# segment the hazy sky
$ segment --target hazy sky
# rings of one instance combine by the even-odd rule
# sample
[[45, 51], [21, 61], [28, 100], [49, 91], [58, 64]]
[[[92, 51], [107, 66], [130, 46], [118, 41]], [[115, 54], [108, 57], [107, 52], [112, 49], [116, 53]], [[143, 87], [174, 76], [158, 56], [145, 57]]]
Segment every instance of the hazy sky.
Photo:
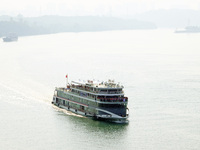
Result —
[[21, 14], [25, 16], [29, 16], [50, 15], [99, 15], [124, 16], [142, 12], [154, 9], [161, 9], [180, 8], [200, 10], [200, 0], [15, 0], [17, 1], [11, 0], [0, 0], [0, 15], [14, 15]]

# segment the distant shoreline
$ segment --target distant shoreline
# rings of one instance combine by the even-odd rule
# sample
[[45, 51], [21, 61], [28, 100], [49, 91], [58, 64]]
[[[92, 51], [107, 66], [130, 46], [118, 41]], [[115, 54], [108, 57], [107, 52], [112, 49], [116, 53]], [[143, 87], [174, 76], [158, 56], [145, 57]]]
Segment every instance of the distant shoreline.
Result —
[[9, 33], [11, 32], [15, 32], [16, 33], [20, 36], [41, 35], [46, 34], [61, 33], [66, 32], [90, 32], [103, 31], [124, 30], [144, 30], [155, 29], [157, 28], [155, 24], [147, 21], [142, 21], [134, 19], [124, 19], [112, 17], [108, 17], [88, 16], [76, 16], [72, 17], [56, 16], [46, 16], [38, 17], [26, 18], [20, 17], [0, 16], [0, 37], [4, 36]]

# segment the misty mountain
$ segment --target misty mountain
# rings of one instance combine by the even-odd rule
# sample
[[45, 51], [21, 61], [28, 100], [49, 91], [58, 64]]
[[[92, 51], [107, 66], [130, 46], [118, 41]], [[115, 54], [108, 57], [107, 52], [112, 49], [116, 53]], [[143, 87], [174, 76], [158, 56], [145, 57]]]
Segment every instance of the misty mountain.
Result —
[[42, 16], [44, 17], [30, 18], [29, 17], [29, 22], [31, 22], [44, 27], [49, 27], [47, 28], [51, 30], [51, 32], [72, 32], [91, 31], [96, 31], [115, 30], [120, 30], [139, 29], [153, 29], [157, 27], [153, 24], [153, 23], [145, 21], [141, 21], [134, 19], [123, 19], [111, 17], [107, 17], [89, 16], [75, 16], [71, 17], [55, 16]]
[[0, 35], [4, 35], [9, 32], [15, 32], [19, 34], [17, 35], [25, 35], [46, 34], [50, 33], [69, 32], [73, 32], [94, 31], [119, 30], [145, 29], [154, 29], [156, 28], [155, 24], [152, 23], [148, 21], [141, 21], [137, 19], [124, 19], [112, 17], [108, 17], [88, 16], [74, 16], [70, 17], [60, 16], [44, 16], [40, 17], [24, 18], [23, 16], [19, 15], [17, 17], [13, 17], [5, 16], [0, 17]]
[[136, 19], [143, 20], [155, 23], [157, 27], [166, 28], [182, 28], [186, 26], [200, 26], [200, 11], [195, 10], [183, 9], [170, 9], [166, 10], [162, 9], [163, 10], [157, 10], [145, 12], [146, 13], [137, 14], [131, 17], [132, 18]]
[[5, 36], [10, 33], [16, 33], [21, 36], [32, 35], [45, 34], [49, 33], [49, 31], [42, 27], [35, 26], [31, 26], [26, 23], [26, 22], [10, 21], [0, 21], [0, 37], [3, 36]]

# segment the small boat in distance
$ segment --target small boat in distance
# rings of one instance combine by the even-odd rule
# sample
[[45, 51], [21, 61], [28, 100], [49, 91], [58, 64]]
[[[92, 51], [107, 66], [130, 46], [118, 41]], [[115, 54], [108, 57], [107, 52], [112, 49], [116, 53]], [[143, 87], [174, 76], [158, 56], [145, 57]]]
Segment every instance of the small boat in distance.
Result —
[[108, 80], [107, 82], [103, 82], [88, 80], [87, 82], [81, 81], [72, 81], [70, 85], [67, 81], [67, 86], [65, 87], [56, 87], [54, 92], [52, 104], [53, 104], [59, 107], [80, 115], [93, 118], [94, 119], [113, 122], [118, 123], [128, 123], [127, 117], [128, 118], [129, 117], [127, 105], [128, 103], [128, 97], [124, 96], [123, 86], [114, 82], [113, 80]]
[[188, 26], [183, 29], [181, 30], [176, 30], [175, 33], [199, 33], [200, 31], [200, 27], [198, 26]]
[[5, 37], [4, 36], [3, 41], [6, 42], [18, 41], [18, 37], [16, 33], [10, 33]]

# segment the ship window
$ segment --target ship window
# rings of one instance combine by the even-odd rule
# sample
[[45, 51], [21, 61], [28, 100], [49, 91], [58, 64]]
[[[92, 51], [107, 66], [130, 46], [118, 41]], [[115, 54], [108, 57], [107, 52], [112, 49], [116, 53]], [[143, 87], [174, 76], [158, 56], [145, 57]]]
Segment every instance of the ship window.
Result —
[[84, 110], [84, 106], [81, 106], [81, 109]]

